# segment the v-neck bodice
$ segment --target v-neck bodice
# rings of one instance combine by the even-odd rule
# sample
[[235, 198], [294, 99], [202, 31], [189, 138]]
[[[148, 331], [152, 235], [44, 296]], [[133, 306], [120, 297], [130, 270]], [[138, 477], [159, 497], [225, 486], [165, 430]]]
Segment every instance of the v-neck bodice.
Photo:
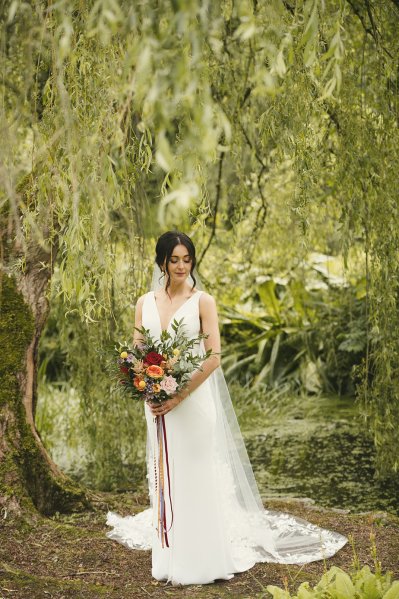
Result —
[[142, 326], [150, 330], [151, 335], [155, 338], [159, 338], [163, 330], [167, 331], [173, 334], [172, 324], [175, 319], [179, 321], [182, 317], [185, 326], [184, 331], [189, 338], [197, 337], [200, 331], [199, 301], [202, 291], [196, 289], [196, 292], [175, 310], [168, 322], [167, 328], [163, 329], [157, 304], [154, 291], [148, 292], [145, 296], [142, 309]]
[[199, 292], [197, 289], [194, 294], [184, 301], [175, 311], [169, 319], [168, 325], [167, 325], [166, 329], [163, 329], [162, 326], [161, 318], [156, 300], [155, 293], [154, 291], [152, 292], [156, 311], [158, 315], [161, 331], [166, 330], [168, 330], [173, 321], [176, 317], [176, 316], [179, 312], [192, 298], [196, 296]]

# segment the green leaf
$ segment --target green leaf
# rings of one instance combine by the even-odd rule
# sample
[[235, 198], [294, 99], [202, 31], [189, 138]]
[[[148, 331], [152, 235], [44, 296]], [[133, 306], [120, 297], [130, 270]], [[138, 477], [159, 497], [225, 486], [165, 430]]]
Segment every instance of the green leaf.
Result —
[[297, 599], [314, 599], [315, 597], [314, 591], [310, 590], [309, 583], [307, 582], [303, 582], [299, 587], [297, 593]]
[[370, 572], [363, 582], [362, 589], [362, 593], [365, 599], [381, 599], [381, 591], [379, 582], [375, 575]]
[[262, 283], [258, 288], [258, 293], [268, 313], [273, 316], [280, 322], [280, 303], [276, 295], [275, 291], [276, 285], [273, 280], [269, 280]]
[[390, 589], [383, 595], [382, 599], [398, 599], [399, 597], [399, 581], [394, 581]]
[[174, 160], [172, 152], [169, 143], [166, 138], [164, 130], [158, 135], [157, 142], [157, 149], [155, 157], [158, 164], [165, 172], [170, 172], [173, 168]]
[[290, 595], [287, 591], [283, 590], [278, 587], [272, 585], [268, 585], [266, 588], [268, 592], [272, 595], [273, 599], [290, 599]]
[[336, 595], [336, 599], [351, 599], [356, 597], [356, 593], [355, 588], [348, 574], [341, 570], [337, 574], [335, 579]]

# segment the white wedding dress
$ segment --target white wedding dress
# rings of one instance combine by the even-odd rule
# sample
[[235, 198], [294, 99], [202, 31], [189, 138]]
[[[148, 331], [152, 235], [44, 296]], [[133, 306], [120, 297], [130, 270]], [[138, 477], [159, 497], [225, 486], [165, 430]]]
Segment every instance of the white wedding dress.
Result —
[[[169, 581], [173, 584], [205, 584], [220, 579], [231, 579], [235, 573], [247, 570], [258, 562], [305, 563], [330, 557], [346, 544], [347, 538], [337, 533], [320, 528], [294, 516], [264, 509], [232, 407], [223, 396], [229, 394], [220, 367], [193, 392], [165, 416], [170, 475], [170, 489], [165, 475], [165, 507], [169, 546], [162, 545], [156, 530], [157, 523], [158, 481], [154, 472], [159, 470], [155, 419], [148, 406], [144, 406], [147, 424], [147, 463], [150, 503], [151, 507], [133, 516], [122, 517], [112, 512], [107, 513], [107, 524], [113, 528], [106, 535], [132, 549], [152, 549], [152, 576], [158, 580]], [[168, 326], [170, 334], [173, 319], [184, 319], [185, 331], [190, 337], [197, 337], [200, 330], [199, 301], [202, 291], [197, 290], [174, 314]], [[145, 295], [142, 312], [142, 324], [157, 339], [161, 333], [161, 324], [153, 290]], [[205, 350], [202, 340], [197, 351], [203, 355]], [[164, 471], [167, 465], [163, 458]]]

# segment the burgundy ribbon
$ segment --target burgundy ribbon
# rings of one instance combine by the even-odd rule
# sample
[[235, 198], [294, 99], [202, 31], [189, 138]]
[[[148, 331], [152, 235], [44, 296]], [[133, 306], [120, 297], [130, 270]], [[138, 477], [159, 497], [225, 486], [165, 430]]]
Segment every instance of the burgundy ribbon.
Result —
[[166, 427], [164, 415], [156, 417], [157, 424], [158, 454], [159, 458], [163, 460], [163, 451], [161, 454], [161, 446], [163, 441], [165, 452], [166, 469], [168, 484], [168, 491], [171, 514], [171, 522], [169, 528], [167, 527], [166, 514], [166, 506], [164, 490], [163, 469], [163, 464], [158, 464], [159, 483], [158, 486], [158, 507], [160, 510], [160, 518], [158, 531], [161, 535], [161, 540], [165, 539], [166, 546], [169, 547], [168, 533], [171, 529], [174, 518], [170, 484], [170, 471]]

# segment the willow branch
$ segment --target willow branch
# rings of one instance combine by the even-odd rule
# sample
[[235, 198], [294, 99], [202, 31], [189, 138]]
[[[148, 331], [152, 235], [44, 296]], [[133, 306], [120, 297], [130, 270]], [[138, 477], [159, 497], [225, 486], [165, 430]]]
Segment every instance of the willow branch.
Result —
[[262, 229], [265, 224], [266, 219], [268, 210], [268, 205], [262, 189], [261, 179], [263, 174], [267, 167], [262, 166], [257, 178], [257, 185], [258, 189], [261, 199], [261, 205], [258, 210], [256, 215], [255, 224], [256, 230]]
[[291, 14], [293, 16], [295, 15], [295, 11], [294, 7], [289, 4], [290, 3], [285, 0], [283, 0], [283, 4], [284, 6]]
[[[393, 56], [388, 49], [383, 46], [380, 42], [378, 31], [376, 27], [369, 3], [366, 0], [366, 7], [368, 14], [369, 20], [371, 24], [371, 27], [368, 26], [364, 17], [359, 10], [355, 3], [351, 0], [346, 0], [352, 9], [353, 13], [357, 16], [364, 30], [367, 34], [371, 36], [377, 46], [381, 47], [384, 52], [393, 60]], [[399, 0], [397, 5], [399, 6]]]
[[255, 146], [251, 141], [246, 131], [241, 122], [242, 121], [239, 121], [239, 125], [245, 138], [247, 143], [252, 151], [253, 151], [256, 158], [260, 164], [263, 168], [267, 168], [267, 166], [263, 161], [262, 157], [259, 154], [256, 147]]
[[216, 219], [220, 200], [221, 192], [221, 184], [223, 163], [225, 155], [225, 152], [221, 152], [219, 160], [218, 179], [217, 178], [215, 204], [213, 214], [211, 233], [208, 242], [201, 255], [197, 263], [197, 267], [200, 265], [205, 255], [209, 248], [216, 233]]

